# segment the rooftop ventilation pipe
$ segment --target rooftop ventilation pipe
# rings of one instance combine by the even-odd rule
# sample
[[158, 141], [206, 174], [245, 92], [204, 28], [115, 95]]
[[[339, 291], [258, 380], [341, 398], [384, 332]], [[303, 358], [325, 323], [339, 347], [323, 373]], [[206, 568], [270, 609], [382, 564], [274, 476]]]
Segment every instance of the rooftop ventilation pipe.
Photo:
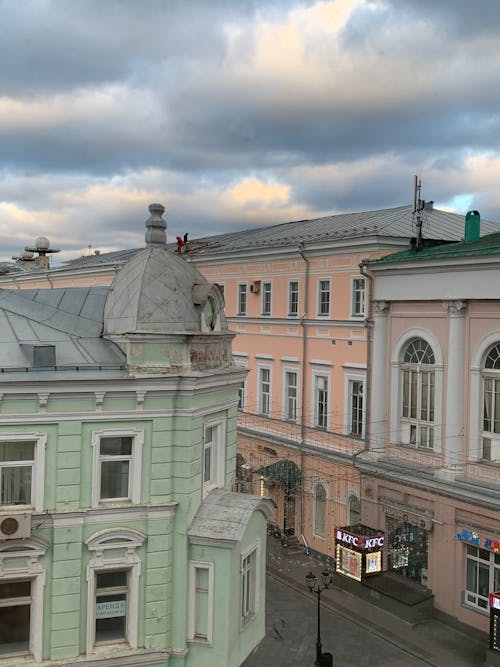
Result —
[[480, 237], [480, 213], [476, 210], [467, 212], [465, 220], [465, 242], [469, 242], [478, 241]]

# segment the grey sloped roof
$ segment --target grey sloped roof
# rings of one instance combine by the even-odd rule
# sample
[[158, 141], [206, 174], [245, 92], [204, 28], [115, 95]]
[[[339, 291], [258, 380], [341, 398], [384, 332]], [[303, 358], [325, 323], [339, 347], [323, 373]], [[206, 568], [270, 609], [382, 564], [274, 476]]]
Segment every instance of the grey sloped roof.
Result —
[[241, 540], [252, 516], [255, 511], [262, 511], [267, 519], [271, 514], [273, 507], [272, 501], [258, 496], [230, 492], [223, 489], [215, 489], [204, 499], [187, 532], [188, 536], [191, 540], [212, 541], [222, 540], [234, 543]]
[[107, 287], [79, 287], [32, 290], [0, 290], [0, 366], [2, 372], [18, 370], [42, 372], [33, 365], [33, 360], [29, 353], [33, 346], [55, 345], [55, 365], [59, 371], [64, 371], [64, 367], [72, 370], [90, 368], [97, 370], [104, 368], [120, 369], [124, 362], [124, 357], [118, 347], [102, 338], [104, 305], [108, 291]]
[[[223, 254], [228, 252], [294, 246], [301, 242], [306, 245], [325, 242], [345, 241], [358, 238], [376, 236], [380, 241], [384, 238], [409, 238], [416, 235], [412, 205], [371, 211], [338, 214], [314, 219], [297, 221], [227, 233], [197, 239], [189, 242], [190, 254], [205, 255]], [[424, 238], [448, 241], [458, 241], [463, 238], [464, 232], [465, 216], [434, 208], [426, 209], [422, 213]], [[65, 263], [65, 270], [69, 269], [95, 266], [113, 263], [121, 264], [139, 251], [129, 250], [95, 256], [85, 257]], [[499, 232], [500, 223], [485, 220], [481, 220], [481, 235]], [[176, 244], [170, 244], [169, 248], [174, 249]]]

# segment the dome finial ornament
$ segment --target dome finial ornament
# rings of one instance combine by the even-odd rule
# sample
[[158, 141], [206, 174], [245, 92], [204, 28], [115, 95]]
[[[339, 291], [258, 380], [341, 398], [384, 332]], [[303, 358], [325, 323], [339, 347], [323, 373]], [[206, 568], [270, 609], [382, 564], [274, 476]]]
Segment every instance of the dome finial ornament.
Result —
[[162, 216], [165, 211], [165, 207], [161, 204], [157, 203], [152, 203], [148, 208], [151, 215], [145, 224], [147, 229], [145, 236], [146, 246], [153, 246], [166, 247], [167, 238], [166, 235], [166, 223], [163, 219]]

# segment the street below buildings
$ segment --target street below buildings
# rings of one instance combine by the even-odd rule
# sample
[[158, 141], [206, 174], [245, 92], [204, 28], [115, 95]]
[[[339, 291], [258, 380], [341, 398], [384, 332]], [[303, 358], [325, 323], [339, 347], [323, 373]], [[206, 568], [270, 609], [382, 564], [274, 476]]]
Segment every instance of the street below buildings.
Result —
[[[334, 586], [321, 594], [321, 635], [323, 651], [332, 653], [334, 667], [416, 667], [426, 665], [437, 667], [480, 667], [484, 661], [488, 644], [454, 629], [436, 620], [432, 620], [412, 626], [378, 608], [347, 594]], [[304, 555], [299, 555], [289, 558], [272, 543], [268, 553], [266, 620], [266, 636], [254, 653], [244, 662], [242, 667], [305, 667], [314, 665], [317, 633], [317, 597], [307, 591], [304, 575], [310, 570], [319, 573], [322, 567], [319, 562]]]

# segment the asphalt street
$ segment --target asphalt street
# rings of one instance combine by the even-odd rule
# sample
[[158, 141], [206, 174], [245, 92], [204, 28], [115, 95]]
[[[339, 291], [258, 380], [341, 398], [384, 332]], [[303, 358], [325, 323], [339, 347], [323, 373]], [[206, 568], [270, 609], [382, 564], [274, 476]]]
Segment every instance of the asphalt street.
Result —
[[[411, 640], [401, 641], [401, 637], [391, 637], [390, 631], [381, 632], [377, 621], [375, 608], [373, 624], [367, 626], [364, 621], [349, 617], [339, 609], [322, 605], [321, 615], [323, 650], [332, 652], [334, 667], [421, 667], [425, 665], [444, 667], [456, 667], [460, 665], [478, 666], [482, 664], [483, 653], [471, 644], [470, 655], [465, 655], [461, 646], [454, 655], [453, 645], [437, 659], [435, 653], [427, 651], [418, 634]], [[303, 667], [314, 666], [317, 625], [317, 598], [305, 590], [303, 594], [299, 589], [268, 575], [267, 579], [266, 636], [255, 652], [244, 662], [242, 667]], [[442, 643], [450, 639], [443, 635]]]

